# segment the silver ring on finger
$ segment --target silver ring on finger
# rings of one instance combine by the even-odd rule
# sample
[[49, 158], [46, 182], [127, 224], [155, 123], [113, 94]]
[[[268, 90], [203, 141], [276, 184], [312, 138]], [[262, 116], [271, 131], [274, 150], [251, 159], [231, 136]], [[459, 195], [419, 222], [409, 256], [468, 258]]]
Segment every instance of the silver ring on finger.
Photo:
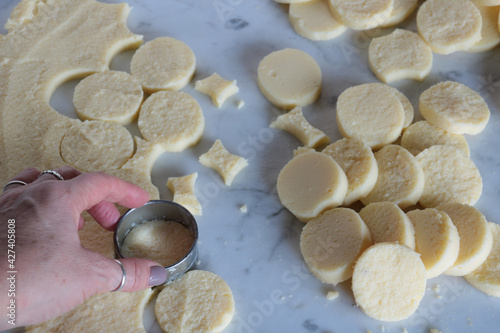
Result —
[[55, 177], [59, 180], [64, 180], [63, 176], [58, 172], [54, 170], [46, 170], [42, 172], [38, 175], [38, 178], [45, 174], [49, 174], [54, 176]]
[[126, 274], [125, 269], [122, 262], [118, 260], [114, 259], [120, 266], [122, 271], [122, 276], [120, 284], [116, 289], [112, 290], [112, 292], [116, 292], [121, 290], [124, 286], [126, 281]]
[[8, 186], [16, 184], [17, 185], [27, 185], [27, 183], [23, 181], [19, 180], [13, 180], [8, 182], [7, 182], [5, 186], [3, 187], [2, 194], [6, 190]]

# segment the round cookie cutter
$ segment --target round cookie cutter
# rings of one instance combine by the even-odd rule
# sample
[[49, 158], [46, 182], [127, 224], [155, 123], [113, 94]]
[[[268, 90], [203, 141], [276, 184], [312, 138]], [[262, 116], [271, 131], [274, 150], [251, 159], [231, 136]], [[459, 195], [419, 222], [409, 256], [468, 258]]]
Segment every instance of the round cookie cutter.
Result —
[[180, 223], [190, 230], [194, 238], [192, 246], [186, 255], [178, 262], [164, 268], [167, 272], [167, 279], [164, 284], [166, 284], [181, 276], [185, 273], [193, 266], [197, 259], [198, 255], [197, 245], [198, 235], [198, 227], [195, 219], [187, 209], [180, 205], [171, 201], [157, 200], [153, 200], [140, 207], [130, 209], [121, 216], [114, 230], [114, 243], [115, 251], [119, 258], [125, 258], [121, 252], [121, 248], [126, 237], [132, 228], [142, 223], [154, 220], [174, 221]]

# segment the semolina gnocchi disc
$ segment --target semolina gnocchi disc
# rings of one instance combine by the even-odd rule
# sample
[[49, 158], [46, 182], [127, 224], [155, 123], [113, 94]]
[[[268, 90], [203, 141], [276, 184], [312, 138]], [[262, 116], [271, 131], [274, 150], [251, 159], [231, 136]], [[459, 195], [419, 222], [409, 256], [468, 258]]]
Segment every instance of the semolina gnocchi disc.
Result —
[[385, 28], [395, 26], [403, 21], [416, 9], [418, 4], [418, 0], [394, 0], [394, 4], [393, 9], [390, 16], [387, 20], [382, 23], [381, 27]]
[[[500, 6], [482, 6], [478, 5], [478, 8], [481, 14], [482, 18], [482, 22], [481, 39], [477, 42], [469, 49], [466, 51], [471, 52], [484, 52], [492, 49], [496, 47], [500, 43], [499, 20]], [[476, 4], [480, 2], [479, 0], [473, 0]]]
[[357, 30], [364, 30], [374, 28], [382, 24], [390, 18], [394, 5], [394, 0], [372, 0], [368, 1], [364, 0], [329, 0], [330, 9], [334, 17], [348, 27]]

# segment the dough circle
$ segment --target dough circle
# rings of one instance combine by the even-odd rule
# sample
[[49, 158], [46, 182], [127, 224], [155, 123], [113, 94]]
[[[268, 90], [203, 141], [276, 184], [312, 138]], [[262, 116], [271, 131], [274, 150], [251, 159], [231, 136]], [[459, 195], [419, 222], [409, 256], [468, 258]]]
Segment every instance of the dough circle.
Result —
[[381, 25], [390, 18], [394, 5], [394, 0], [373, 0], [369, 1], [363, 0], [329, 0], [330, 9], [334, 17], [348, 27], [357, 30], [364, 30], [374, 28]]
[[394, 0], [393, 9], [390, 16], [381, 26], [383, 28], [395, 26], [405, 20], [416, 8], [418, 4], [418, 0]]
[[[500, 43], [499, 20], [500, 7], [496, 6], [489, 7], [485, 6], [477, 6], [480, 12], [482, 17], [482, 22], [481, 39], [477, 42], [469, 49], [466, 51], [471, 52], [484, 52], [490, 50], [494, 48]], [[479, 2], [476, 0], [473, 2]]]

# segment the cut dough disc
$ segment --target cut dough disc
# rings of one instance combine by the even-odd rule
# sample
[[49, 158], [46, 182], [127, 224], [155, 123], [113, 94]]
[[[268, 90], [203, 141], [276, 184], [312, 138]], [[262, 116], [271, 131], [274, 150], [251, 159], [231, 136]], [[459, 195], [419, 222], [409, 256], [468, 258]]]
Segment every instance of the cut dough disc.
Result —
[[382, 24], [390, 18], [394, 5], [394, 0], [372, 0], [368, 1], [364, 0], [329, 0], [330, 9], [334, 17], [348, 27], [357, 30], [364, 30], [374, 28]]
[[370, 42], [369, 51], [369, 63], [370, 67], [379, 80], [385, 83], [405, 79], [412, 79], [420, 81], [426, 78], [432, 69], [433, 57], [431, 48], [428, 45], [417, 33], [401, 29], [396, 29], [391, 34], [381, 37], [375, 38]]
[[305, 52], [295, 49], [284, 49], [282, 50], [273, 52], [262, 59], [258, 68], [258, 81], [259, 87], [264, 96], [273, 104], [278, 107], [286, 109], [292, 109], [297, 106], [304, 106], [312, 103], [319, 97], [321, 90], [321, 71], [319, 66], [315, 60]]
[[404, 122], [404, 110], [401, 102], [396, 96], [393, 91], [394, 88], [378, 83], [372, 83], [355, 86], [347, 89], [339, 96], [337, 103], [337, 124], [342, 135], [347, 138], [354, 138], [362, 141], [372, 148], [376, 149], [393, 142], [400, 136]]
[[488, 225], [492, 233], [493, 239], [493, 245], [491, 251], [484, 263], [471, 273], [467, 274], [465, 278], [470, 284], [479, 290], [491, 296], [500, 297], [500, 225], [490, 222], [489, 221]]
[[416, 311], [425, 293], [426, 285], [426, 270], [418, 254], [405, 246], [391, 243], [379, 243], [370, 247], [359, 257], [354, 268], [352, 287], [356, 302], [367, 315], [380, 321], [399, 321], [407, 318]]
[[107, 171], [120, 168], [132, 156], [134, 149], [134, 143], [131, 135], [124, 127], [118, 124], [104, 121], [86, 121], [74, 125], [66, 132], [61, 142], [61, 156], [66, 163], [80, 170], [89, 172], [96, 171]]
[[329, 156], [325, 154], [313, 151], [307, 151], [299, 154], [286, 164], [280, 172], [277, 181], [277, 190], [281, 203], [300, 220], [304, 222], [316, 217], [325, 210], [341, 205], [344, 200], [347, 191], [348, 183], [345, 173], [337, 163]]
[[208, 333], [221, 331], [228, 326], [232, 319], [235, 310], [235, 306], [232, 292], [230, 288], [222, 278], [211, 272], [198, 270], [188, 272], [183, 276], [169, 284], [160, 292], [156, 301], [155, 310], [156, 317], [160, 326], [164, 332], [173, 333], [202, 332]]
[[424, 207], [435, 207], [448, 202], [456, 202], [471, 205], [475, 204], [481, 195], [483, 186], [481, 175], [472, 160], [456, 147], [450, 146], [437, 145], [429, 148], [420, 153], [416, 157], [423, 170], [425, 177], [425, 183], [423, 192], [419, 202]]
[[327, 0], [314, 0], [303, 3], [292, 3], [289, 7], [289, 19], [292, 26], [296, 33], [306, 38], [317, 41], [322, 40], [330, 40], [340, 35], [346, 31], [346, 27], [334, 18], [328, 7]]
[[434, 85], [423, 92], [420, 97], [419, 104], [420, 113], [425, 119], [434, 125], [449, 132], [457, 134], [479, 134], [486, 126], [490, 117], [490, 111], [485, 101], [478, 93], [464, 85], [457, 82], [449, 81], [445, 81]]
[[416, 8], [418, 4], [418, 0], [394, 0], [394, 5], [390, 17], [380, 26], [384, 28], [394, 26], [405, 20]]
[[141, 85], [136, 78], [125, 72], [115, 71], [105, 71], [88, 76], [84, 79], [76, 86], [73, 98], [76, 114], [83, 120], [95, 120], [112, 121], [124, 125], [128, 124], [135, 120], [142, 102], [144, 93]]
[[303, 228], [300, 239], [300, 248], [306, 264], [311, 272], [320, 280], [323, 282], [335, 285], [348, 279], [352, 276], [353, 269], [352, 268], [355, 262], [364, 250], [372, 244], [370, 233], [363, 221], [354, 210], [347, 208], [336, 208], [325, 212], [316, 218], [312, 220]]
[[196, 59], [192, 50], [183, 42], [170, 37], [160, 37], [149, 42], [140, 47], [135, 53], [131, 61], [130, 69], [132, 75], [138, 79], [146, 92], [151, 94], [160, 90], [180, 90], [190, 81], [194, 74], [196, 65]]
[[404, 130], [410, 126], [414, 118], [414, 110], [413, 106], [409, 100], [405, 95], [395, 88], [392, 88], [392, 89], [394, 93], [401, 103], [403, 107], [404, 111], [404, 115], [403, 130]]
[[152, 142], [160, 144], [165, 151], [174, 152], [179, 152], [196, 143], [200, 140], [204, 130], [205, 122], [201, 107], [193, 97], [183, 92], [161, 91], [152, 95], [146, 100], [141, 108], [138, 121], [140, 131], [144, 138]]
[[[466, 51], [471, 52], [484, 52], [492, 49], [496, 47], [500, 43], [499, 20], [500, 7], [496, 6], [495, 7], [481, 6], [477, 6], [480, 12], [482, 17], [482, 27], [481, 34], [482, 38], [469, 49]], [[474, 0], [473, 2], [478, 3], [478, 0]]]
[[419, 9], [417, 15], [417, 26], [419, 33], [423, 39], [427, 41], [434, 52], [441, 54], [449, 54], [458, 51], [463, 51], [470, 48], [481, 39], [482, 18], [478, 9], [470, 0], [427, 0]]
[[374, 153], [379, 168], [378, 179], [373, 189], [366, 197], [361, 199], [362, 203], [367, 205], [373, 202], [379, 202], [388, 201], [393, 202], [403, 209], [417, 203], [421, 196], [424, 188], [424, 174], [421, 167], [415, 157], [405, 149], [396, 145], [389, 145]]
[[364, 197], [373, 189], [377, 180], [378, 172], [378, 167], [377, 162], [370, 148], [361, 141], [354, 139], [341, 139], [326, 147], [322, 152], [330, 156], [336, 161], [346, 174], [348, 181], [348, 187], [346, 196], [342, 204], [347, 206]]
[[493, 239], [491, 231], [484, 215], [475, 208], [468, 205], [456, 203], [448, 203], [435, 208], [448, 214], [452, 220], [458, 231], [460, 239], [460, 248], [458, 257], [454, 265], [444, 272], [446, 275], [462, 276], [470, 273], [481, 265], [486, 259], [492, 248]]

